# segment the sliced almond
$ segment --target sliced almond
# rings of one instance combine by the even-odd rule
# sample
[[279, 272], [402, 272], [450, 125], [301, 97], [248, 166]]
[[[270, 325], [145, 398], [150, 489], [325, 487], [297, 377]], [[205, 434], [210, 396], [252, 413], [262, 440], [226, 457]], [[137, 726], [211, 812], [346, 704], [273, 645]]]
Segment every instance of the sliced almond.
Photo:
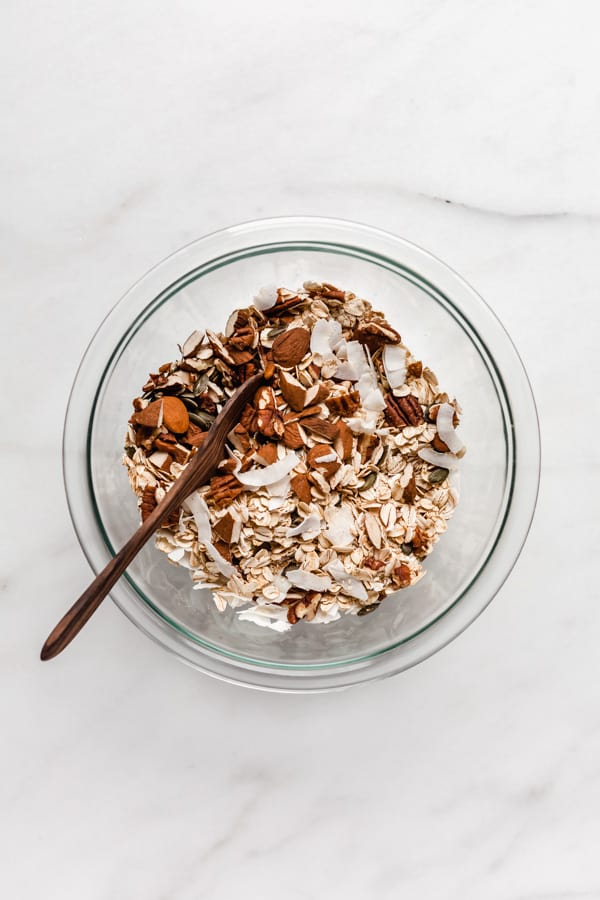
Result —
[[372, 544], [376, 549], [380, 549], [382, 544], [382, 533], [381, 526], [378, 520], [374, 515], [367, 513], [365, 516], [365, 527], [370, 540]]

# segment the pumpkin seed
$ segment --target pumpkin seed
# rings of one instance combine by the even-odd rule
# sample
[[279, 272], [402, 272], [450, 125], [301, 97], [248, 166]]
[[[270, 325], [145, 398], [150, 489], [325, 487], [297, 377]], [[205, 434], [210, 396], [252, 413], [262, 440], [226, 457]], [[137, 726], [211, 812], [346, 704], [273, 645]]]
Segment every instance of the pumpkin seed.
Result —
[[189, 412], [189, 417], [191, 421], [203, 428], [210, 427], [216, 417], [209, 414], [203, 411], [199, 411], [197, 412]]
[[413, 553], [413, 549], [412, 544], [408, 543], [403, 543], [401, 544], [401, 548], [402, 552], [406, 555], [409, 555]]
[[357, 615], [362, 617], [376, 610], [380, 606], [380, 602], [379, 602], [363, 607], [358, 611]]
[[203, 373], [203, 374], [199, 376], [194, 385], [193, 390], [193, 395], [197, 396], [204, 391], [209, 380], [209, 377], [207, 373]]
[[374, 485], [376, 481], [378, 476], [376, 472], [370, 472], [365, 476], [363, 484], [357, 488], [360, 493], [369, 489]]
[[287, 326], [283, 325], [284, 326], [277, 326], [271, 329], [267, 333], [267, 339], [271, 340], [280, 334], [287, 330]]
[[434, 484], [438, 484], [444, 481], [448, 476], [449, 470], [445, 468], [440, 467], [434, 469], [430, 474], [428, 478], [429, 483]]
[[196, 399], [192, 397], [185, 395], [181, 395], [180, 399], [182, 399], [188, 411], [193, 412], [198, 412], [198, 405]]

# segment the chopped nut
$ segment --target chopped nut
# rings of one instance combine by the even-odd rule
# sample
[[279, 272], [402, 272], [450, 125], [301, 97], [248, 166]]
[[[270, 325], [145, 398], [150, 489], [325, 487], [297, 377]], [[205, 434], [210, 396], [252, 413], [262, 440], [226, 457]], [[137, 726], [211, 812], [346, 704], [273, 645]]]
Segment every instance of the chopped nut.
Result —
[[360, 403], [360, 395], [358, 391], [350, 391], [333, 396], [329, 396], [325, 401], [330, 412], [334, 415], [352, 416], [358, 410]]
[[423, 366], [421, 361], [416, 361], [407, 365], [407, 376], [417, 378], [421, 377], [423, 373]]
[[416, 481], [413, 474], [408, 482], [404, 488], [403, 493], [403, 500], [405, 503], [412, 504], [414, 503], [417, 494]]
[[270, 465], [276, 461], [278, 457], [276, 445], [272, 443], [268, 443], [263, 445], [256, 451], [255, 455], [257, 460], [265, 465]]
[[355, 330], [354, 335], [354, 339], [367, 346], [372, 354], [385, 344], [396, 344], [401, 342], [401, 336], [393, 329], [390, 326], [375, 322], [366, 322], [359, 325]]
[[298, 450], [305, 446], [305, 443], [297, 423], [292, 422], [286, 424], [284, 428], [283, 441], [286, 447], [293, 450]]
[[299, 411], [303, 410], [307, 399], [307, 391], [297, 379], [287, 373], [281, 371], [279, 377], [279, 386], [283, 397], [292, 410]]
[[[310, 468], [321, 468], [329, 476], [333, 475], [341, 465], [334, 450], [331, 446], [323, 444], [316, 444], [307, 452], [306, 461]], [[331, 459], [332, 454], [336, 459]], [[324, 463], [320, 461], [324, 459]]]
[[317, 416], [310, 416], [302, 419], [302, 426], [311, 432], [329, 441], [333, 442], [337, 436], [339, 431], [338, 425]]
[[212, 528], [213, 533], [217, 538], [226, 543], [229, 544], [233, 533], [233, 529], [235, 521], [230, 512], [228, 512], [217, 521]]
[[290, 484], [293, 491], [303, 503], [309, 504], [312, 498], [310, 484], [307, 475], [303, 474], [299, 474], [292, 477]]
[[354, 437], [352, 432], [348, 425], [342, 420], [337, 422], [338, 433], [335, 439], [334, 444], [337, 453], [344, 462], [349, 461], [352, 457], [354, 442]]

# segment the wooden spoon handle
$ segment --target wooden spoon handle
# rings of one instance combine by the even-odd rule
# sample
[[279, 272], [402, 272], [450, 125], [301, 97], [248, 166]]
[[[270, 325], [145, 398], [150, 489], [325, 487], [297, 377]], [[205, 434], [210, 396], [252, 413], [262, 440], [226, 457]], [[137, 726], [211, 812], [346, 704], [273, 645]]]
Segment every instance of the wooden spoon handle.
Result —
[[40, 654], [43, 661], [51, 659], [60, 653], [75, 637], [97, 609], [126, 569], [129, 564], [160, 525], [182, 501], [180, 497], [169, 496], [175, 494], [173, 488], [115, 556], [97, 576], [85, 591], [61, 619], [46, 640]]
[[97, 576], [86, 590], [62, 618], [49, 635], [41, 651], [41, 659], [45, 661], [58, 655], [73, 639], [93, 614], [143, 546], [173, 511], [177, 510], [189, 495], [207, 481], [221, 459], [224, 445], [227, 435], [237, 422], [245, 405], [262, 380], [263, 374], [259, 372], [246, 381], [230, 398], [208, 432], [206, 439], [183, 472], [153, 511], [116, 555]]

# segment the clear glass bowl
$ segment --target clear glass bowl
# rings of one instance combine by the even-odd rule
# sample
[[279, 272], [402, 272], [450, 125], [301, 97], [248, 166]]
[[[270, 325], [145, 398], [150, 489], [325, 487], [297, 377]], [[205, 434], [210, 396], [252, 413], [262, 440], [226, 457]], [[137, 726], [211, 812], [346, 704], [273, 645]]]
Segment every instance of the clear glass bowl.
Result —
[[370, 299], [399, 331], [412, 351], [435, 371], [444, 390], [457, 397], [464, 411], [461, 433], [469, 451], [461, 464], [461, 500], [449, 527], [426, 562], [427, 576], [415, 586], [388, 597], [379, 610], [366, 617], [347, 616], [326, 626], [300, 623], [284, 635], [238, 620], [232, 612], [218, 613], [208, 591], [192, 591], [188, 571], [172, 566], [150, 543], [111, 593], [115, 604], [145, 633], [182, 660], [211, 675], [266, 690], [306, 691], [335, 689], [394, 674], [426, 658], [452, 640], [482, 612], [508, 576], [525, 541], [535, 507], [540, 467], [539, 431], [533, 396], [523, 365], [504, 328], [474, 290], [442, 262], [420, 248], [388, 233], [348, 222], [313, 218], [282, 218], [254, 222], [226, 229], [194, 242], [159, 264], [130, 289], [100, 326], [81, 363], [70, 398], [64, 432], [64, 474], [69, 507], [80, 543], [94, 572], [98, 572], [138, 525], [138, 512], [121, 459], [124, 435], [132, 401], [151, 370], [177, 356], [177, 345], [196, 328], [222, 329], [232, 308], [246, 304], [260, 286], [270, 283], [296, 288], [306, 279], [330, 282]]

